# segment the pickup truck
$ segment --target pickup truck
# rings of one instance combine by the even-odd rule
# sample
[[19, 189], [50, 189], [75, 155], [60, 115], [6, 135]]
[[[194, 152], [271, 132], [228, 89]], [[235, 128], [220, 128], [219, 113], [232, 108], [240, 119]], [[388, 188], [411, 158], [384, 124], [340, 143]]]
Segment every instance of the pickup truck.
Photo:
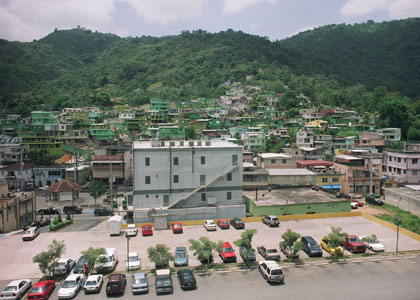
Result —
[[264, 247], [265, 246], [257, 246], [257, 250], [260, 255], [266, 260], [280, 260], [280, 253], [274, 248], [269, 249]]
[[343, 247], [348, 250], [352, 253], [365, 253], [366, 251], [366, 245], [355, 235], [349, 235], [345, 237], [345, 241], [341, 243]]

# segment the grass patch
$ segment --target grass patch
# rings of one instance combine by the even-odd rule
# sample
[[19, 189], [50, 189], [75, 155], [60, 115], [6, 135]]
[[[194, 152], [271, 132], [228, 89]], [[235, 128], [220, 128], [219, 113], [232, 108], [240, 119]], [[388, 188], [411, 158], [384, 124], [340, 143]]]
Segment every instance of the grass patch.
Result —
[[418, 216], [414, 215], [411, 213], [394, 206], [385, 203], [383, 206], [384, 209], [392, 213], [390, 214], [378, 214], [374, 216], [378, 218], [394, 224], [394, 225], [398, 225], [395, 216], [398, 215], [402, 217], [402, 221], [401, 222], [400, 227], [406, 229], [415, 233], [420, 234], [420, 219]]

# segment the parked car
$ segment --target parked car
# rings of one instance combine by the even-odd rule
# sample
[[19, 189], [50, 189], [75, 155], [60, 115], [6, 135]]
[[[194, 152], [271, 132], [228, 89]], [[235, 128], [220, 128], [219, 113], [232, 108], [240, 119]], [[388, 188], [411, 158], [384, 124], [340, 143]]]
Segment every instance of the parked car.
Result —
[[315, 240], [310, 236], [303, 236], [301, 239], [302, 244], [303, 246], [303, 250], [309, 257], [316, 256], [322, 256], [322, 250], [321, 248]]
[[137, 252], [129, 252], [128, 257], [128, 262], [126, 262], [126, 268], [129, 270], [136, 270], [141, 268], [141, 264], [140, 259]]
[[81, 274], [70, 274], [65, 280], [61, 286], [57, 294], [59, 300], [60, 299], [69, 299], [75, 297], [83, 286], [83, 275]]
[[45, 281], [41, 281], [35, 284], [32, 289], [29, 293], [27, 299], [45, 300], [49, 298], [54, 290], [55, 288], [55, 281], [53, 280], [49, 280]]
[[222, 229], [229, 229], [230, 227], [230, 226], [229, 222], [225, 219], [220, 219], [217, 221], [217, 225]]
[[23, 279], [19, 280], [16, 280], [12, 281], [5, 287], [3, 291], [0, 295], [0, 299], [22, 299], [26, 292], [32, 287], [32, 283], [31, 279]]
[[75, 205], [71, 205], [73, 206], [64, 206], [63, 211], [66, 215], [67, 213], [74, 214], [81, 214], [83, 210], [82, 208]]
[[[371, 250], [372, 251], [377, 252], [381, 252], [385, 251], [385, 249], [384, 245], [377, 240], [373, 240], [369, 242], [364, 242], [367, 248]], [[361, 236], [360, 239], [361, 240], [363, 241], [364, 236]]]
[[242, 220], [238, 218], [233, 218], [235, 219], [230, 220], [230, 225], [236, 229], [243, 229], [245, 228], [245, 224]]
[[298, 253], [294, 253], [293, 248], [293, 246], [289, 246], [285, 245], [284, 244], [280, 242], [280, 249], [286, 257], [288, 259], [294, 259], [299, 258], [299, 254]]
[[376, 206], [381, 206], [385, 203], [380, 199], [380, 196], [376, 194], [373, 195], [367, 194], [365, 196], [365, 202], [369, 204], [378, 205]]
[[90, 293], [96, 292], [99, 293], [103, 284], [103, 275], [99, 274], [94, 274], [96, 275], [90, 275], [86, 280], [84, 284], [84, 290], [85, 294]]
[[181, 223], [179, 222], [173, 222], [171, 226], [173, 233], [183, 233], [183, 228]]
[[188, 258], [187, 251], [186, 247], [180, 246], [181, 247], [176, 247], [175, 251], [174, 260], [174, 265], [175, 267], [182, 266], [188, 266]]
[[284, 282], [284, 274], [282, 269], [278, 264], [278, 263], [272, 260], [264, 260], [266, 261], [259, 262], [258, 265], [258, 269], [259, 271], [267, 282]]
[[81, 255], [74, 267], [73, 272], [77, 274], [85, 272], [84, 271], [84, 265], [87, 264], [88, 264], [88, 259], [86, 255]]
[[267, 215], [262, 218], [262, 222], [266, 224], [271, 227], [278, 227], [280, 223], [279, 222], [278, 217], [273, 215]]
[[216, 223], [212, 220], [206, 220], [204, 223], [204, 228], [208, 231], [216, 231]]
[[342, 255], [344, 252], [343, 248], [341, 246], [333, 247], [330, 248], [328, 245], [328, 239], [324, 237], [321, 241], [321, 247], [330, 254], [333, 255], [336, 253], [338, 255]]
[[107, 216], [111, 215], [111, 209], [104, 207], [96, 207], [94, 210], [94, 215], [97, 216]]
[[355, 235], [347, 235], [342, 245], [344, 248], [352, 253], [365, 253], [366, 251], [366, 245]]
[[359, 203], [351, 201], [350, 204], [351, 209], [357, 209], [359, 205], [357, 204]]
[[360, 207], [363, 207], [364, 203], [361, 199], [351, 198], [351, 202], [354, 203], [352, 202], [358, 203], [356, 204]]
[[46, 217], [41, 217], [39, 221], [40, 223], [40, 225], [41, 227], [46, 226], [50, 224], [50, 219]]
[[132, 292], [133, 294], [140, 293], [147, 293], [149, 290], [149, 285], [147, 277], [147, 274], [143, 273], [136, 273], [132, 275], [132, 284], [131, 282], [132, 288]]
[[71, 270], [74, 266], [75, 264], [75, 260], [70, 258], [63, 258], [59, 259], [54, 267], [53, 271], [53, 275], [56, 276], [69, 274]]
[[28, 241], [33, 240], [40, 234], [40, 228], [38, 227], [29, 227], [24, 233], [22, 237], [23, 242], [24, 241]]
[[123, 274], [112, 274], [107, 282], [106, 293], [107, 296], [112, 295], [123, 295], [125, 291], [126, 283], [126, 276]]
[[223, 246], [220, 252], [219, 253], [220, 258], [222, 259], [223, 263], [230, 262], [236, 262], [236, 255], [234, 250], [229, 242], [224, 242]]
[[137, 235], [138, 231], [138, 229], [136, 225], [134, 224], [129, 224], [126, 229], [126, 236], [130, 237], [135, 236]]
[[268, 260], [280, 260], [280, 253], [274, 248], [267, 248], [263, 246], [257, 246], [257, 250], [260, 255], [265, 259]]
[[177, 271], [177, 275], [180, 285], [181, 289], [196, 289], [197, 287], [196, 280], [191, 270], [189, 269], [182, 269]]
[[60, 209], [54, 207], [51, 207], [47, 208], [43, 208], [38, 210], [37, 213], [39, 215], [43, 214], [44, 215], [52, 215], [59, 214], [61, 213]]
[[153, 234], [153, 229], [152, 225], [148, 224], [142, 226], [142, 235], [145, 236], [152, 236]]
[[171, 276], [170, 271], [169, 269], [165, 269], [161, 270], [156, 270], [155, 284], [156, 290], [156, 294], [158, 295], [162, 293], [173, 293], [173, 285]]
[[102, 272], [111, 272], [115, 269], [117, 264], [118, 264], [118, 258], [117, 249], [115, 248], [106, 248], [106, 254], [103, 254], [99, 255], [98, 260], [96, 264], [97, 265], [97, 269], [101, 271]]
[[31, 221], [29, 222], [22, 227], [23, 231], [25, 231], [30, 228], [33, 227], [37, 227], [37, 228], [41, 227], [41, 225], [39, 221]]
[[255, 249], [252, 248], [248, 249], [244, 246], [240, 246], [239, 248], [239, 252], [241, 257], [244, 262], [249, 262], [256, 261], [256, 256]]

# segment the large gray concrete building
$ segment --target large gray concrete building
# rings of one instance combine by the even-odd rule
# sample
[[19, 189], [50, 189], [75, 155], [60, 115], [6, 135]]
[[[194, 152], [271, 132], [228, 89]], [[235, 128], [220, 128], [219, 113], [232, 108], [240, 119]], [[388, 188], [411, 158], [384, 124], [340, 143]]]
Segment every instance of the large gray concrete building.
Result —
[[242, 196], [243, 186], [242, 147], [226, 141], [153, 141], [139, 141], [133, 142], [133, 193], [132, 197], [133, 217], [134, 222], [152, 221], [164, 223], [174, 220], [188, 220], [214, 218], [245, 217], [245, 207]]

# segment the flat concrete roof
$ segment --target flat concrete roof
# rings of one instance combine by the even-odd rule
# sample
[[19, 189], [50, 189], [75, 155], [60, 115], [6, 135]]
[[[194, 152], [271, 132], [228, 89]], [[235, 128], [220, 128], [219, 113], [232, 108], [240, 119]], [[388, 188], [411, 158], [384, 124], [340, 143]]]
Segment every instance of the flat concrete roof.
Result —
[[267, 169], [271, 177], [272, 176], [286, 176], [305, 175], [315, 175], [317, 174], [313, 172], [303, 168], [291, 168], [277, 169], [273, 169], [269, 168], [271, 169]]
[[[177, 148], [185, 148], [185, 149], [194, 147], [195, 148], [241, 148], [243, 147], [233, 143], [225, 140], [210, 140], [212, 141], [201, 140], [189, 141], [191, 140], [181, 141], [155, 141], [156, 145], [157, 146], [153, 146], [151, 140], [146, 141], [133, 141], [133, 149], [152, 149], [167, 148], [171, 147], [172, 149]], [[172, 142], [176, 145], [170, 146], [170, 142]], [[181, 146], [180, 142], [183, 142], [185, 145]], [[193, 146], [188, 145], [192, 141]], [[206, 145], [206, 142], [210, 142], [210, 145]], [[201, 142], [201, 146], [198, 145], [198, 142]], [[164, 146], [161, 146], [161, 143], [164, 143]]]
[[328, 193], [321, 190], [316, 191], [309, 188], [289, 188], [285, 189], [272, 189], [270, 193], [268, 190], [258, 190], [258, 198], [256, 202], [256, 195], [255, 191], [244, 191], [243, 194], [254, 202], [258, 206], [289, 205], [295, 204], [314, 203], [339, 202], [345, 201], [345, 198], [338, 198], [334, 195]]

